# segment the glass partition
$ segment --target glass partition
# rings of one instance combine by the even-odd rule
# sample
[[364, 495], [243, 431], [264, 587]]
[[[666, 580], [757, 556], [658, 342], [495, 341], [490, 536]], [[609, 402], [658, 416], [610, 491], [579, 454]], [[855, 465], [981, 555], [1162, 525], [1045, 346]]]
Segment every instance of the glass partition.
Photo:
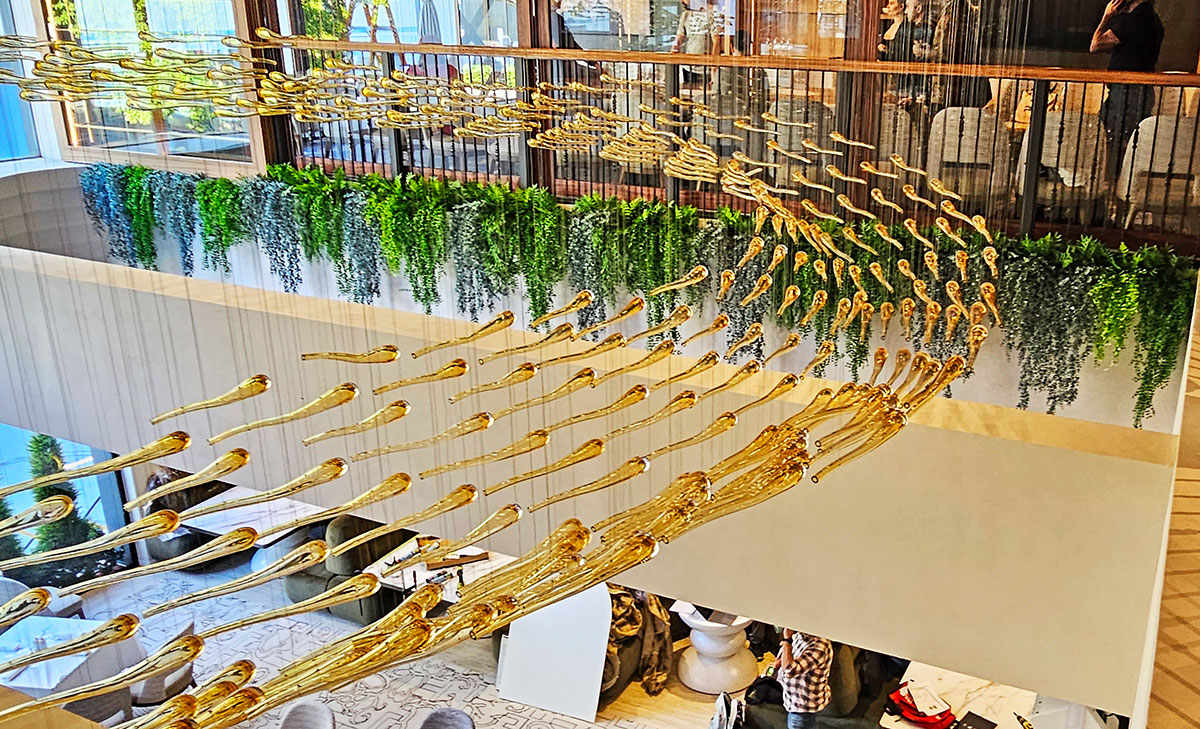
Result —
[[[6, 84], [0, 86], [0, 120], [4, 120], [0, 128], [0, 161], [37, 157], [40, 152], [34, 127], [30, 104], [19, 97], [17, 87]], [[8, 34], [15, 33], [15, 25], [10, 4], [5, 0], [0, 0], [0, 34]], [[24, 73], [19, 62], [0, 62], [0, 68], [15, 74]]]
[[[59, 38], [76, 40], [83, 47], [98, 54], [141, 56], [147, 66], [158, 67], [164, 89], [184, 79], [182, 74], [172, 72], [173, 60], [160, 54], [138, 34], [144, 32], [169, 42], [157, 45], [160, 51], [197, 56], [228, 53], [230, 49], [220, 43], [221, 36], [235, 35], [232, 2], [228, 0], [55, 0], [51, 6], [51, 23]], [[248, 124], [245, 119], [217, 117], [210, 103], [155, 102], [152, 92], [149, 98], [135, 97], [118, 90], [109, 90], [66, 104], [65, 114], [69, 144], [145, 154], [165, 154], [245, 161], [250, 159]], [[114, 63], [97, 64], [102, 70], [118, 74], [146, 72]], [[205, 83], [203, 76], [190, 72], [187, 83]]]
[[280, 0], [280, 14], [292, 19], [298, 32], [315, 38], [414, 44], [420, 43], [514, 47], [518, 45], [517, 26], [517, 9], [515, 0], [391, 0], [385, 3], [364, 1], [306, 0]]
[[[127, 523], [126, 513], [120, 508], [123, 498], [104, 498], [106, 489], [119, 489], [119, 481], [112, 473], [105, 476], [81, 478], [52, 486], [21, 491], [0, 500], [0, 518], [15, 514], [50, 496], [65, 495], [74, 501], [74, 510], [66, 517], [53, 523], [22, 531], [9, 537], [0, 538], [0, 559], [51, 550], [93, 539], [109, 531], [111, 526]], [[0, 486], [10, 486], [57, 470], [82, 468], [109, 456], [87, 446], [5, 425], [0, 425]], [[32, 586], [48, 585], [59, 586], [67, 585], [121, 568], [128, 559], [125, 550], [115, 550], [85, 557], [6, 571], [4, 576]]]

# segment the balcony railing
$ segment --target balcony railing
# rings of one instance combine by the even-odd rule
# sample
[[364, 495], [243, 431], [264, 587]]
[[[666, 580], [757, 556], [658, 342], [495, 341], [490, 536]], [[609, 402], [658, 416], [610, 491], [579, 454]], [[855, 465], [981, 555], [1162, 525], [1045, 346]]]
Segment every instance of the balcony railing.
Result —
[[[989, 66], [949, 66], [749, 56], [683, 56], [676, 54], [540, 49], [510, 49], [301, 40], [283, 49], [285, 69], [298, 74], [331, 58], [377, 69], [356, 71], [377, 80], [396, 74], [493, 85], [480, 102], [500, 102], [528, 100], [534, 88], [630, 119], [612, 133], [615, 137], [643, 123], [710, 145], [725, 164], [736, 151], [764, 164], [760, 178], [777, 187], [791, 188], [827, 210], [840, 192], [866, 207], [870, 188], [830, 179], [823, 167], [832, 160], [851, 175], [866, 161], [886, 173], [894, 170], [893, 154], [942, 181], [998, 228], [1008, 232], [1090, 234], [1113, 242], [1170, 241], [1179, 249], [1196, 250], [1200, 224], [1200, 143], [1197, 134], [1200, 76]], [[391, 129], [374, 119], [313, 123], [292, 118], [292, 159], [297, 163], [393, 176], [410, 172], [448, 178], [544, 186], [566, 202], [588, 195], [671, 199], [709, 211], [722, 204], [753, 206], [721, 192], [720, 185], [667, 177], [661, 164], [624, 164], [601, 156], [602, 140], [585, 152], [529, 148], [530, 134], [493, 138], [456, 137], [453, 128]], [[849, 147], [838, 159], [805, 152], [804, 139], [826, 148], [834, 131], [875, 148]], [[884, 197], [918, 209], [904, 194], [902, 180], [872, 177]], [[796, 174], [835, 191], [798, 185]], [[635, 82], [606, 85], [601, 76]], [[762, 114], [772, 115], [783, 123], [764, 123]], [[706, 117], [695, 112], [697, 103], [710, 110]], [[751, 131], [734, 123], [743, 115]], [[917, 197], [931, 197], [918, 185]]]

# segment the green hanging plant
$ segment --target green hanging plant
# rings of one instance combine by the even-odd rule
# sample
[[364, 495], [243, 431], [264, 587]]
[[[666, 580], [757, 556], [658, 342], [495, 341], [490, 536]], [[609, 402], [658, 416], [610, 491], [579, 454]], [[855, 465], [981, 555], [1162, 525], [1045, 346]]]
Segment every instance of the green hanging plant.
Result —
[[998, 291], [1005, 317], [1004, 338], [1010, 351], [1016, 350], [1020, 370], [1018, 407], [1027, 409], [1032, 392], [1041, 392], [1047, 399], [1047, 413], [1054, 414], [1059, 407], [1072, 404], [1078, 395], [1078, 381], [1082, 363], [1090, 353], [1095, 310], [1091, 306], [1090, 293], [1099, 278], [1097, 268], [1085, 260], [1075, 261], [1068, 249], [1055, 236], [1037, 241], [1024, 240], [1020, 245], [1027, 255], [1021, 255], [1010, 247], [1002, 258], [1003, 282]]
[[[719, 282], [720, 271], [713, 269], [712, 262], [716, 260], [717, 251], [728, 242], [730, 235], [729, 230], [723, 218], [718, 216], [701, 224], [697, 217], [696, 221], [697, 229], [693, 235], [684, 238], [681, 258], [685, 261], [690, 261], [692, 266], [703, 263], [709, 270], [709, 276], [705, 281], [685, 290], [685, 299], [687, 304], [692, 307], [694, 316], [703, 316], [705, 312], [705, 305], [714, 293]], [[685, 263], [684, 268], [691, 268]]]
[[369, 195], [361, 189], [353, 189], [346, 192], [343, 226], [344, 255], [337, 270], [337, 280], [340, 293], [356, 303], [370, 304], [379, 296], [381, 288], [381, 256], [379, 244], [380, 234], [378, 226], [367, 215], [366, 209], [369, 202]]
[[131, 265], [138, 265], [148, 269], [156, 269], [156, 258], [154, 231], [156, 226], [154, 194], [149, 170], [143, 167], [130, 166], [122, 169], [125, 205], [131, 223], [132, 243], [132, 258]]
[[475, 320], [484, 312], [494, 308], [501, 297], [513, 292], [522, 270], [520, 257], [523, 237], [528, 237], [522, 230], [522, 203], [510, 188], [496, 184], [467, 183], [462, 185], [453, 185], [448, 188], [449, 197], [455, 201], [447, 216], [447, 247], [454, 266], [456, 281], [456, 297], [459, 310]]
[[1187, 340], [1191, 323], [1196, 282], [1196, 272], [1190, 261], [1186, 263], [1172, 254], [1159, 251], [1146, 251], [1142, 257], [1143, 267], [1138, 297], [1138, 318], [1134, 330], [1134, 369], [1138, 380], [1133, 417], [1135, 427], [1140, 427], [1145, 418], [1154, 414], [1153, 399], [1156, 393], [1167, 384], [1179, 362], [1181, 349]]
[[1090, 293], [1091, 301], [1096, 311], [1096, 324], [1093, 345], [1097, 365], [1109, 356], [1115, 363], [1123, 351], [1128, 335], [1137, 317], [1139, 307], [1140, 277], [1138, 269], [1140, 257], [1122, 245], [1114, 259], [1113, 265], [1100, 271], [1099, 279]]
[[413, 298], [430, 314], [434, 305], [439, 301], [438, 282], [441, 268], [446, 258], [446, 220], [445, 199], [447, 195], [446, 182], [411, 175], [391, 182], [374, 175], [364, 180], [364, 188], [371, 196], [366, 208], [368, 218], [380, 228], [380, 245], [384, 261], [391, 272], [396, 273], [403, 269], [412, 288]]
[[479, 216], [479, 237], [476, 242], [483, 248], [482, 259], [484, 271], [493, 289], [506, 294], [514, 290], [522, 271], [520, 262], [522, 226], [515, 192], [507, 186], [494, 184], [483, 186], [470, 186], [466, 191], [475, 194], [473, 198], [483, 202]]
[[[581, 330], [599, 323], [607, 318], [607, 304], [615, 305], [615, 285], [602, 279], [603, 274], [600, 254], [608, 212], [603, 209], [596, 209], [592, 204], [600, 198], [590, 197], [579, 200], [567, 218], [566, 248], [567, 258], [567, 280], [572, 291], [588, 289], [595, 295], [593, 303], [577, 314], [577, 330]], [[601, 336], [598, 332], [590, 336], [594, 340]]]
[[480, 245], [482, 209], [486, 207], [485, 201], [477, 200], [456, 206], [447, 215], [447, 237], [449, 256], [453, 263], [455, 274], [455, 294], [458, 310], [474, 321], [478, 321], [480, 314], [493, 309], [503, 292], [497, 289], [488, 273], [484, 259], [487, 251]]
[[316, 166], [310, 166], [302, 170], [286, 165], [273, 165], [268, 168], [268, 178], [288, 184], [295, 201], [296, 215], [298, 219], [301, 245], [305, 258], [311, 261], [322, 256], [333, 262], [342, 261], [344, 197], [349, 185], [342, 169], [336, 170], [332, 177]]
[[228, 254], [230, 248], [245, 238], [246, 230], [237, 185], [231, 180], [225, 178], [203, 179], [195, 186], [204, 256], [203, 265], [209, 269], [230, 273]]
[[150, 173], [148, 184], [154, 189], [155, 211], [155, 219], [160, 228], [175, 241], [179, 252], [183, 275], [190, 276], [194, 269], [193, 242], [197, 225], [195, 187], [201, 176], [161, 170], [155, 170]]
[[[725, 209], [720, 212], [724, 224], [730, 235], [729, 239], [718, 251], [714, 265], [710, 265], [710, 275], [717, 280], [718, 290], [720, 274], [725, 270], [735, 270], [737, 275], [734, 284], [723, 299], [717, 303], [719, 312], [729, 317], [730, 323], [726, 330], [726, 348], [742, 337], [752, 323], [766, 320], [772, 297], [768, 291], [743, 308], [740, 303], [753, 289], [760, 276], [766, 271], [774, 242], [764, 230], [765, 252], [751, 261], [739, 272], [735, 269], [754, 235], [754, 224], [753, 219], [736, 211]], [[750, 346], [742, 349], [735, 355], [734, 362], [744, 362], [749, 358], [762, 359], [764, 355], [764, 343], [761, 337]], [[717, 346], [719, 353], [724, 354], [723, 350]]]
[[533, 187], [516, 192], [518, 215], [528, 227], [523, 229], [519, 239], [519, 259], [531, 318], [537, 318], [549, 311], [552, 291], [565, 274], [566, 262], [565, 241], [560, 229], [562, 212], [554, 198], [545, 189]]
[[135, 263], [133, 226], [125, 200], [125, 179], [122, 166], [106, 163], [96, 163], [82, 170], [79, 177], [86, 211], [98, 232], [107, 233], [109, 244], [109, 255], [130, 265]]
[[302, 284], [300, 238], [300, 227], [297, 212], [297, 201], [292, 188], [285, 183], [269, 178], [255, 177], [241, 180], [239, 184], [240, 203], [243, 209], [255, 211], [248, 219], [247, 233], [257, 240], [260, 249], [267, 257], [270, 271], [280, 282], [285, 292], [296, 293]]

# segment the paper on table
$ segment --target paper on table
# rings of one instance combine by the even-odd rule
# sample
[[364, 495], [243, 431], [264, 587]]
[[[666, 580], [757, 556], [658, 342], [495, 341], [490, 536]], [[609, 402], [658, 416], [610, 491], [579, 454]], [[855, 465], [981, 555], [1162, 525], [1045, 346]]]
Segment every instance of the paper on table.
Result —
[[933, 691], [930, 687], [918, 681], [909, 681], [905, 687], [917, 710], [927, 716], [934, 716], [951, 709], [950, 705]]
[[680, 600], [676, 600], [669, 610], [670, 612], [674, 612], [678, 614], [688, 614], [697, 613], [698, 611], [693, 604]]

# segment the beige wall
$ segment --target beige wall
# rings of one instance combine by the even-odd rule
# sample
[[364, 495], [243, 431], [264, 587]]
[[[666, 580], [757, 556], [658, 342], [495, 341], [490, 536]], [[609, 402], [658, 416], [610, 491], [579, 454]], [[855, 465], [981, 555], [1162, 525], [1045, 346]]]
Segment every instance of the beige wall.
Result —
[[[663, 548], [659, 558], [622, 578], [629, 584], [1122, 713], [1134, 713], [1140, 674], [1152, 658], [1144, 648], [1158, 609], [1154, 591], [1170, 493], [1175, 437], [939, 398], [892, 442], [818, 485], [807, 484], [756, 509], [713, 523]], [[253, 464], [230, 480], [260, 489], [280, 484], [325, 458], [430, 435], [470, 414], [556, 387], [576, 366], [554, 367], [524, 386], [450, 407], [446, 398], [461, 388], [503, 376], [515, 361], [473, 367], [463, 381], [401, 390], [415, 410], [386, 430], [303, 448], [301, 437], [364, 417], [392, 398], [366, 395], [340, 411], [207, 446], [202, 437], [240, 423], [293, 409], [339, 382], [353, 380], [363, 388], [430, 370], [454, 356], [469, 358], [533, 336], [517, 330], [475, 346], [380, 367], [299, 361], [301, 351], [359, 351], [391, 341], [404, 351], [472, 329], [468, 323], [270, 292], [12, 250], [0, 250], [0, 421], [121, 452], [178, 427], [194, 434], [194, 448], [164, 462], [193, 471], [230, 447], [244, 446], [253, 453]], [[692, 362], [681, 355], [635, 376], [503, 419], [488, 432], [420, 451], [354, 464], [345, 478], [299, 496], [325, 506], [341, 503], [398, 469], [410, 473], [505, 445], [533, 428], [609, 402], [631, 385], [679, 371]], [[734, 430], [707, 444], [657, 460], [647, 477], [528, 517], [490, 545], [504, 552], [524, 551], [568, 514], [589, 521], [647, 497], [680, 472], [705, 467], [748, 441], [764, 425], [787, 416], [825, 382], [805, 381], [790, 397], [750, 412]], [[780, 374], [772, 372], [647, 432], [618, 439], [599, 460], [509, 489], [429, 526], [434, 532], [457, 536], [509, 500], [524, 504], [596, 477], [634, 455], [693, 434], [716, 416], [767, 390]], [[429, 503], [464, 480], [483, 486], [559, 458], [583, 440], [660, 408], [677, 387], [617, 416], [559, 431], [545, 451], [416, 483], [409, 495], [366, 511], [372, 518], [393, 519]], [[178, 404], [214, 395], [256, 371], [270, 373], [275, 384], [268, 394], [236, 406], [198, 413], [151, 428], [148, 416]], [[621, 350], [596, 363], [602, 372], [641, 355]], [[696, 384], [716, 385], [733, 371], [724, 365]]]
[[61, 166], [0, 177], [0, 244], [99, 261], [107, 260], [108, 243], [96, 230], [84, 209], [78, 176], [80, 166]]

